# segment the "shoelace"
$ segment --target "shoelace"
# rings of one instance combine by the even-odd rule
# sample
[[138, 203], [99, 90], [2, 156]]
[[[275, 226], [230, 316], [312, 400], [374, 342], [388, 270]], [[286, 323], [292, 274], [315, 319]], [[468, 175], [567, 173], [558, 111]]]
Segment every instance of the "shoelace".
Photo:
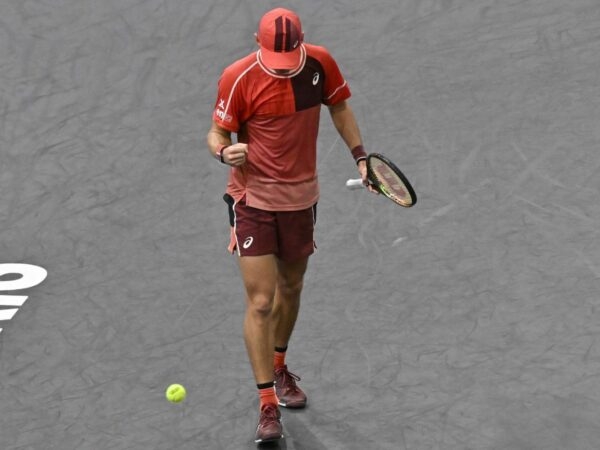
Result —
[[262, 425], [267, 425], [269, 424], [278, 422], [277, 411], [278, 410], [274, 407], [269, 405], [264, 407], [261, 411], [261, 419], [263, 418], [265, 419], [261, 420]]
[[301, 378], [295, 374], [288, 371], [286, 367], [282, 367], [284, 368], [277, 369], [277, 372], [283, 374], [283, 384], [285, 384], [289, 386], [289, 388], [296, 390], [297, 389], [296, 382], [297, 381], [301, 381]]

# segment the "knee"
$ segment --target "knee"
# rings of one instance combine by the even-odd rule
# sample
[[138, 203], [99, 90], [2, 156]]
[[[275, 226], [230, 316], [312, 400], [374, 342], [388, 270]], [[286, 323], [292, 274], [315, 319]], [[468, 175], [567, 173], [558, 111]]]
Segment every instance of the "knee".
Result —
[[248, 297], [247, 302], [247, 306], [250, 313], [258, 317], [267, 317], [271, 315], [273, 310], [273, 296], [263, 295], [253, 295]]
[[278, 289], [283, 296], [288, 297], [296, 297], [300, 295], [303, 287], [303, 278], [297, 278], [291, 279], [287, 278], [280, 278], [278, 282]]

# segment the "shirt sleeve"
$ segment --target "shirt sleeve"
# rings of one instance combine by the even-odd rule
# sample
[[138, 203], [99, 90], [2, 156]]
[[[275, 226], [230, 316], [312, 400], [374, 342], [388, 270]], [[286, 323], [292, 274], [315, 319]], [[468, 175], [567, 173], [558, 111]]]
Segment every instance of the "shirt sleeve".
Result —
[[232, 70], [225, 69], [220, 78], [218, 84], [217, 98], [213, 112], [213, 119], [216, 124], [223, 128], [232, 132], [237, 133], [240, 127], [242, 121], [241, 117], [243, 109], [243, 95], [241, 94], [240, 79]]
[[333, 105], [349, 98], [351, 94], [348, 84], [344, 78], [336, 62], [329, 52], [323, 49], [321, 64], [322, 64], [325, 72], [325, 81], [323, 91], [323, 103], [326, 105]]

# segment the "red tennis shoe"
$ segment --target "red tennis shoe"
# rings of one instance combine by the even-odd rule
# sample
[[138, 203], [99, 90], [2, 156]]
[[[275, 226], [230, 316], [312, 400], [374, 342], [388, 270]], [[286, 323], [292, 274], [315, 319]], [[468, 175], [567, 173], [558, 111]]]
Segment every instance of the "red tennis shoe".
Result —
[[281, 422], [281, 415], [278, 407], [274, 404], [266, 404], [261, 408], [259, 421], [255, 436], [255, 443], [262, 443], [278, 441], [283, 438], [283, 428]]
[[283, 366], [275, 369], [274, 373], [275, 377], [275, 386], [276, 394], [279, 400], [279, 405], [288, 408], [304, 408], [307, 402], [307, 398], [304, 392], [297, 386], [296, 381], [300, 381], [300, 377], [288, 371], [287, 364]]

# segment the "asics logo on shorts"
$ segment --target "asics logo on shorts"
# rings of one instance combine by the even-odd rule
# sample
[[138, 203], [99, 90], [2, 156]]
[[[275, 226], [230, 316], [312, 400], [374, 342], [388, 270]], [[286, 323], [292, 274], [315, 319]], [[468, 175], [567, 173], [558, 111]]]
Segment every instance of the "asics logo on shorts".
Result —
[[246, 238], [242, 245], [244, 249], [248, 249], [252, 244], [254, 239], [253, 238], [251, 235], [250, 237]]

